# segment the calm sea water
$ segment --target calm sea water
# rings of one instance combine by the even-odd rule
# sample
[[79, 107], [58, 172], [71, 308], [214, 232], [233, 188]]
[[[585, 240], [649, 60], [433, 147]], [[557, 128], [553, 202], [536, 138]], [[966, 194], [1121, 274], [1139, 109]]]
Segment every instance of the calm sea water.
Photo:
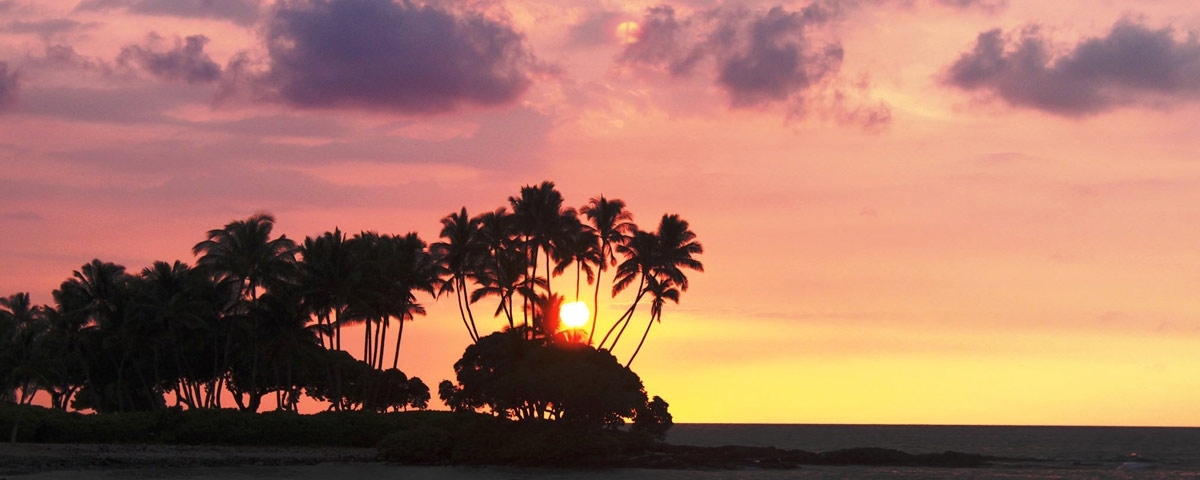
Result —
[[772, 446], [817, 452], [865, 446], [891, 448], [911, 453], [934, 453], [950, 450], [1012, 459], [984, 469], [821, 467], [804, 468], [804, 474], [778, 476], [768, 473], [758, 476], [732, 476], [727, 478], [827, 478], [1054, 479], [1121, 478], [1200, 478], [1200, 428], [1056, 427], [954, 426], [782, 425], [682, 424], [673, 428], [668, 439], [670, 443], [707, 446], [732, 445]]

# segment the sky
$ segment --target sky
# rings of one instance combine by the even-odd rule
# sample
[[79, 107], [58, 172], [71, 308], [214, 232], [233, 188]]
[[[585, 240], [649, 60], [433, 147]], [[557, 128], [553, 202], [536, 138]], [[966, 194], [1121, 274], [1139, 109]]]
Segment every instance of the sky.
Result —
[[[735, 1], [482, 0], [0, 0], [0, 295], [29, 291], [36, 303], [51, 303], [51, 291], [93, 257], [139, 271], [156, 260], [195, 260], [190, 251], [206, 231], [264, 210], [277, 216], [276, 231], [298, 241], [333, 229], [417, 234], [435, 242], [442, 217], [465, 206], [472, 215], [502, 206], [525, 185], [552, 180], [572, 207], [599, 195], [625, 200], [638, 225], [651, 230], [664, 212], [687, 219], [706, 251], [679, 304], [668, 304], [633, 366], [651, 394], [666, 398], [677, 422], [1200, 426], [1200, 144], [1200, 5], [1191, 0], [1117, 1], [955, 0]], [[407, 326], [399, 367], [432, 385], [453, 375], [451, 367], [469, 341], [452, 300], [424, 299], [430, 311]], [[601, 299], [601, 328], [606, 328], [629, 298]], [[624, 339], [614, 354], [627, 360], [636, 341]], [[643, 308], [633, 326], [642, 329], [650, 317]], [[574, 278], [559, 277], [555, 289], [568, 289]], [[483, 321], [481, 329], [500, 329], [499, 319]]]

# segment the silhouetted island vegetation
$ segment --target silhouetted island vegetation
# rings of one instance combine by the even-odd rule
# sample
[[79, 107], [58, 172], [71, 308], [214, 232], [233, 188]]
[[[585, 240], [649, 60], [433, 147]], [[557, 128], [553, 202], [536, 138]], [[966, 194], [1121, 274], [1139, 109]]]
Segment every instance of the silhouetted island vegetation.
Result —
[[[366, 231], [349, 236], [337, 228], [298, 242], [273, 234], [274, 218], [263, 212], [209, 231], [193, 249], [196, 262], [158, 261], [136, 273], [99, 258], [83, 265], [53, 292], [53, 305], [33, 305], [27, 292], [0, 298], [0, 425], [10, 442], [341, 447], [375, 447], [381, 459], [412, 464], [491, 464], [682, 468], [788, 467], [803, 464], [977, 464], [984, 458], [957, 454], [928, 457], [871, 449], [824, 454], [745, 447], [701, 448], [663, 444], [673, 419], [663, 398], [649, 396], [631, 365], [669, 301], [677, 304], [689, 285], [687, 271], [704, 271], [698, 257], [704, 250], [687, 222], [675, 214], [663, 214], [653, 231], [639, 228], [621, 200], [598, 196], [577, 210], [566, 206], [552, 182], [523, 187], [505, 206], [470, 217], [465, 207], [444, 217], [438, 243], [427, 244], [414, 233], [397, 235]], [[469, 343], [454, 369], [456, 379], [441, 381], [436, 392], [451, 412], [427, 411], [432, 392], [421, 378], [409, 377], [398, 368], [405, 324], [426, 313], [422, 302], [454, 296]], [[551, 278], [574, 273], [573, 297], [578, 301], [585, 278], [592, 290], [590, 328], [565, 328], [559, 315], [566, 296], [552, 290]], [[609, 296], [632, 289], [632, 300], [613, 323], [597, 330], [602, 279], [611, 268]], [[644, 301], [651, 306], [637, 347], [623, 363], [612, 354]], [[483, 304], [502, 327], [482, 334], [475, 309]], [[355, 355], [343, 348], [343, 331], [360, 330], [362, 351]], [[297, 412], [303, 396], [329, 405], [326, 412], [304, 415]], [[39, 391], [49, 397], [49, 408], [31, 405]]]

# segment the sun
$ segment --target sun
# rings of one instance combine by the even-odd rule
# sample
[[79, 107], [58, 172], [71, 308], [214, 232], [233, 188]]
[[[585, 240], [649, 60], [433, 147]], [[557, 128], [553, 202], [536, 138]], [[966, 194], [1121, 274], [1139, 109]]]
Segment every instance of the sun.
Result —
[[627, 45], [635, 43], [639, 40], [641, 32], [641, 27], [637, 22], [631, 21], [625, 21], [617, 25], [616, 30], [616, 36], [619, 42], [623, 45]]
[[560, 313], [560, 317], [561, 321], [564, 326], [572, 329], [581, 327], [587, 323], [589, 315], [589, 310], [585, 302], [576, 302], [566, 303], [561, 306]]

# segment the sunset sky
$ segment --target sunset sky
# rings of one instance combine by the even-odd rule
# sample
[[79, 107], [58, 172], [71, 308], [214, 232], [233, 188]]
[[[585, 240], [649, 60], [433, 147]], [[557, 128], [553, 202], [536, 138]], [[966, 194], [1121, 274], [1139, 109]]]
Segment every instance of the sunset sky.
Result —
[[[155, 260], [195, 261], [190, 249], [211, 229], [264, 210], [278, 217], [277, 232], [298, 240], [330, 230], [407, 233], [436, 242], [440, 218], [464, 205], [472, 215], [500, 207], [524, 185], [551, 180], [575, 208], [600, 194], [625, 200], [641, 227], [651, 230], [662, 213], [680, 213], [703, 242], [705, 273], [694, 273], [679, 305], [669, 304], [634, 365], [650, 394], [665, 397], [677, 422], [1200, 425], [1200, 4], [1192, 0], [1119, 1], [953, 0], [763, 1], [431, 0], [0, 0], [0, 296], [27, 290], [38, 304], [84, 263], [98, 257], [137, 272]], [[452, 300], [426, 300], [430, 312], [407, 327], [401, 369], [436, 386], [469, 342]], [[629, 298], [601, 301], [602, 329]], [[644, 308], [633, 323], [640, 331], [650, 316]], [[614, 352], [628, 359], [636, 338]]]

